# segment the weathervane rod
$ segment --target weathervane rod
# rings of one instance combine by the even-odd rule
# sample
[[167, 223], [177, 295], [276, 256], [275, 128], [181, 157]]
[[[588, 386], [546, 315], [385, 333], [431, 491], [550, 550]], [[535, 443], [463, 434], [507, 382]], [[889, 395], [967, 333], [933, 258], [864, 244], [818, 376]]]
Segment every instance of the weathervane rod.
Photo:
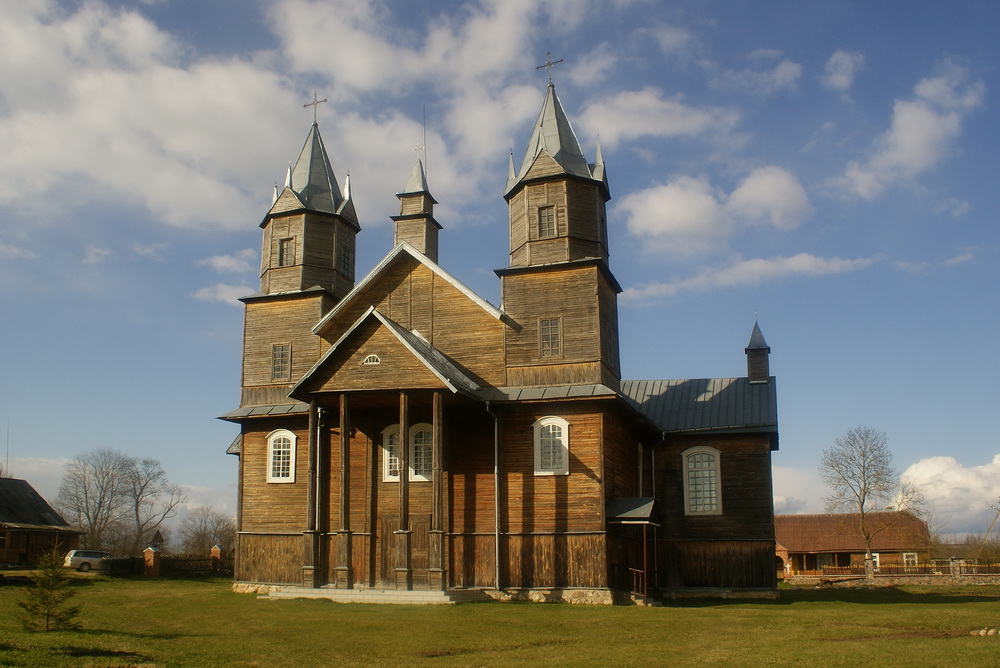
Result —
[[325, 98], [321, 100], [318, 99], [318, 92], [314, 91], [314, 99], [311, 103], [307, 103], [303, 105], [304, 108], [313, 107], [314, 117], [314, 124], [318, 123], [317, 122], [317, 108], [320, 103], [325, 103], [329, 100]]
[[546, 57], [546, 62], [536, 67], [535, 70], [546, 69], [548, 73], [548, 81], [551, 85], [552, 82], [551, 69], [556, 65], [564, 62], [564, 59], [561, 59], [553, 61], [551, 52], [547, 52]]

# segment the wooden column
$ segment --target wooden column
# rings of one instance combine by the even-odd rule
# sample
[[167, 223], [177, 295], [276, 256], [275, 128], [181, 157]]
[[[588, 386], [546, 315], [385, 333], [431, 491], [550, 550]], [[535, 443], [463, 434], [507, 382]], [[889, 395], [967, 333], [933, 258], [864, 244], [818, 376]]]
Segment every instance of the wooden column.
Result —
[[315, 567], [318, 554], [318, 536], [316, 528], [316, 494], [317, 476], [316, 457], [319, 426], [318, 411], [315, 401], [311, 401], [308, 416], [308, 446], [307, 455], [308, 467], [306, 501], [306, 526], [304, 531], [303, 564], [301, 570], [301, 586], [310, 588], [316, 586]]
[[348, 395], [342, 392], [340, 401], [339, 477], [340, 481], [339, 498], [339, 520], [336, 535], [337, 552], [336, 569], [336, 588], [353, 589], [352, 552], [350, 518], [350, 442], [351, 436], [350, 403]]
[[435, 391], [433, 395], [432, 418], [432, 510], [429, 543], [429, 585], [431, 590], [446, 590], [448, 585], [445, 564], [445, 548], [443, 492], [443, 417], [442, 396], [440, 391]]
[[405, 391], [400, 393], [398, 450], [399, 456], [399, 509], [400, 513], [399, 526], [395, 533], [396, 559], [395, 577], [397, 589], [412, 590], [411, 533], [409, 527], [409, 445], [408, 396]]

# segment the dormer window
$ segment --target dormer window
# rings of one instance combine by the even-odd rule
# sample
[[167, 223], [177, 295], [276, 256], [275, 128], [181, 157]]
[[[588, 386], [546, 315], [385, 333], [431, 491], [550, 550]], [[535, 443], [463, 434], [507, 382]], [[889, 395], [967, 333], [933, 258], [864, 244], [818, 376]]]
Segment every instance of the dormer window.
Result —
[[539, 238], [556, 237], [555, 206], [546, 206], [538, 208], [538, 234]]
[[379, 356], [373, 354], [365, 357], [362, 363], [364, 365], [377, 365], [381, 364], [381, 360], [380, 360]]

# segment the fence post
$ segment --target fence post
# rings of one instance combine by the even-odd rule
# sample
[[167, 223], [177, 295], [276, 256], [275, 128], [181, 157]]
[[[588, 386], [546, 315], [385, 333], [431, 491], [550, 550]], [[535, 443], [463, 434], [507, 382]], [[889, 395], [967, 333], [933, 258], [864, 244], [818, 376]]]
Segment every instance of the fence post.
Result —
[[212, 562], [212, 573], [218, 575], [223, 571], [225, 554], [223, 548], [217, 544], [210, 549], [210, 555]]
[[160, 550], [153, 547], [148, 547], [143, 551], [144, 559], [144, 567], [143, 572], [146, 577], [160, 577]]

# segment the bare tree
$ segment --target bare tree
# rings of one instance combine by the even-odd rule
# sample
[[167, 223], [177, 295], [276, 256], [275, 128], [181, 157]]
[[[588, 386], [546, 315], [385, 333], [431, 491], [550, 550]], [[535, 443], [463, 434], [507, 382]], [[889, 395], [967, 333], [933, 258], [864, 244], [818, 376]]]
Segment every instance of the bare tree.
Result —
[[84, 532], [82, 539], [82, 547], [93, 548], [103, 548], [127, 513], [126, 496], [128, 487], [127, 472], [130, 467], [130, 459], [123, 454], [111, 449], [98, 449], [79, 456], [70, 461], [63, 478], [57, 498], [57, 507], [66, 518]]
[[865, 542], [866, 556], [866, 574], [872, 574], [872, 543], [875, 536], [892, 528], [893, 522], [880, 515], [879, 521], [872, 521], [869, 514], [886, 510], [910, 510], [918, 514], [924, 498], [915, 486], [901, 481], [892, 464], [892, 456], [885, 433], [870, 427], [860, 426], [851, 429], [823, 453], [820, 466], [821, 477], [833, 493], [825, 499], [828, 512], [845, 509], [858, 515], [858, 528]]
[[127, 473], [127, 501], [132, 530], [126, 550], [131, 554], [139, 554], [165, 520], [176, 515], [177, 506], [187, 501], [180, 487], [169, 482], [158, 460], [146, 458], [140, 461], [133, 459]]
[[203, 506], [193, 510], [181, 520], [179, 529], [182, 539], [184, 551], [188, 554], [203, 556], [207, 555], [213, 546], [218, 545], [227, 551], [232, 548], [235, 538], [236, 528], [235, 519], [217, 511], [211, 506]]
[[175, 514], [177, 506], [186, 501], [179, 487], [169, 483], [159, 462], [154, 459], [138, 460], [111, 449], [99, 449], [76, 457], [68, 465], [55, 503], [64, 516], [84, 532], [82, 547], [108, 549], [115, 552], [138, 554], [152, 535], [164, 521]]

